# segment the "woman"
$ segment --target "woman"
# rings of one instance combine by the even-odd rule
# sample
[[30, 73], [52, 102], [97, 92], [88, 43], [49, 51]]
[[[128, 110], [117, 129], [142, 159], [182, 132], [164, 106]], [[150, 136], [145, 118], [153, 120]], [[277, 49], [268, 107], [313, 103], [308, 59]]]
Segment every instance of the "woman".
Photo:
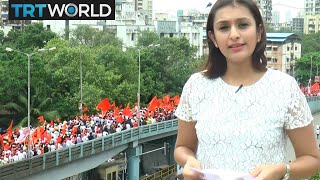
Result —
[[[202, 167], [216, 169], [230, 170], [249, 173], [258, 180], [298, 179], [313, 176], [320, 168], [320, 159], [312, 123], [313, 118], [306, 100], [294, 78], [282, 72], [266, 68], [267, 62], [264, 53], [266, 45], [266, 33], [260, 12], [253, 0], [218, 0], [212, 8], [207, 21], [207, 33], [209, 48], [209, 57], [204, 71], [193, 74], [185, 84], [181, 97], [180, 103], [176, 111], [176, 115], [179, 119], [177, 140], [174, 155], [178, 164], [184, 166], [183, 175], [185, 179], [201, 179], [201, 174], [195, 172], [192, 168], [200, 169]], [[296, 160], [286, 164], [286, 148], [287, 136], [291, 140], [296, 154]]]

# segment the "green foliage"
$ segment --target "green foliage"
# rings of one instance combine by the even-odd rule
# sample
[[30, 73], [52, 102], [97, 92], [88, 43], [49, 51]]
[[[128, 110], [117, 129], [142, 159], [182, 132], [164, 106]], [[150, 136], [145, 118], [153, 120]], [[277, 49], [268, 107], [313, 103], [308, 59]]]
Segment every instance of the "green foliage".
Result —
[[268, 33], [284, 33], [293, 32], [291, 28], [287, 27], [279, 27], [281, 28], [277, 30], [275, 29], [271, 26], [269, 25], [271, 24], [266, 24], [265, 26], [267, 34]]
[[71, 32], [72, 36], [71, 40], [71, 44], [78, 46], [79, 45], [85, 45], [91, 47], [95, 47], [103, 45], [110, 45], [118, 47], [122, 47], [122, 41], [113, 35], [105, 31], [101, 31], [97, 29], [93, 28], [88, 25], [78, 25], [77, 28], [72, 31]]
[[320, 32], [316, 32], [318, 33], [303, 34], [302, 37], [302, 53], [303, 55], [308, 53], [311, 52], [319, 52], [320, 50], [320, 43], [319, 45], [320, 39]]
[[[318, 73], [317, 75], [317, 66], [320, 67], [320, 52], [311, 52], [304, 55], [299, 59], [296, 61], [295, 66], [296, 70], [295, 71], [295, 76], [297, 80], [305, 86], [306, 86], [310, 78], [310, 72], [311, 74], [311, 78], [313, 83], [314, 81], [314, 76], [319, 75]], [[312, 66], [311, 65], [311, 56], [312, 58]], [[311, 66], [312, 68], [312, 72], [311, 70]]]
[[[111, 34], [104, 31], [99, 31], [87, 26], [80, 26], [72, 32], [71, 40], [65, 40], [61, 37], [49, 36], [54, 37], [46, 42], [44, 48], [57, 47], [54, 51], [46, 51], [32, 55], [31, 63], [31, 87], [32, 123], [37, 124], [37, 117], [44, 115], [46, 120], [53, 120], [59, 117], [63, 119], [80, 114], [78, 107], [81, 99], [80, 90], [80, 65], [82, 69], [82, 87], [83, 93], [82, 97], [84, 105], [89, 107], [89, 113], [96, 113], [95, 106], [103, 99], [108, 97], [111, 103], [116, 102], [116, 105], [125, 105], [129, 102], [132, 108], [137, 101], [139, 65], [139, 52], [140, 50], [141, 78], [141, 105], [146, 106], [154, 96], [162, 97], [166, 94], [175, 95], [181, 93], [183, 85], [192, 73], [203, 61], [195, 58], [196, 49], [190, 45], [186, 38], [160, 38], [154, 31], [141, 31], [137, 48], [129, 48], [123, 53], [122, 42]], [[27, 105], [26, 101], [27, 81], [27, 57], [20, 53], [4, 51], [5, 47], [18, 48], [22, 51], [31, 52], [43, 47], [43, 41], [38, 41], [39, 37], [43, 36], [44, 30], [36, 24], [22, 32], [13, 30], [5, 39], [5, 45], [0, 48], [0, 84], [1, 82], [0, 93], [1, 97], [0, 102], [0, 112], [10, 112], [2, 122], [10, 122], [10, 118], [15, 119], [15, 124], [26, 125], [27, 119]], [[29, 43], [25, 42], [26, 37], [32, 37]], [[159, 44], [161, 46], [148, 46]]]
[[317, 173], [317, 175], [313, 176], [310, 178], [308, 179], [311, 180], [320, 180], [320, 173]]
[[56, 34], [51, 31], [45, 30], [42, 23], [37, 23], [26, 26], [23, 31], [19, 30], [12, 29], [4, 39], [3, 42], [4, 46], [7, 46], [15, 49], [19, 49], [22, 51], [26, 52], [30, 52], [35, 49], [37, 48], [39, 49], [43, 47], [48, 41], [56, 36]]
[[[31, 102], [30, 121], [31, 125], [36, 125], [37, 123], [37, 118], [42, 115], [47, 119], [54, 119], [58, 117], [60, 117], [59, 116], [58, 112], [53, 110], [51, 111], [46, 111], [46, 107], [52, 102], [52, 98], [41, 99], [43, 98], [39, 97], [37, 91], [32, 91], [33, 93], [31, 97]], [[27, 110], [28, 104], [27, 93], [23, 93], [19, 94], [15, 101], [9, 102], [5, 104], [2, 108], [7, 111], [11, 112], [13, 120], [14, 119], [20, 119], [20, 122], [16, 125], [14, 126], [18, 127], [23, 126], [23, 127], [27, 126], [28, 118]]]
[[4, 34], [3, 30], [0, 30], [0, 45], [3, 45], [4, 39]]
[[155, 42], [159, 41], [160, 37], [159, 36], [156, 32], [149, 30], [143, 30], [145, 31], [141, 31], [138, 37], [138, 41], [137, 46], [140, 47], [146, 47], [151, 44], [156, 44]]

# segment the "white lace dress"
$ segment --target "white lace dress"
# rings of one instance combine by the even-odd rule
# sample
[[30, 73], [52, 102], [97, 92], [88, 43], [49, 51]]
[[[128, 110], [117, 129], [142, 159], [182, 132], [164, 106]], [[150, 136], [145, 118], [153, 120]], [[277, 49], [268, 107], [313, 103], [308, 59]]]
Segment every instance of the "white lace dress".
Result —
[[221, 78], [217, 78], [212, 80], [206, 78], [200, 73], [193, 74], [186, 83], [183, 89], [180, 101], [175, 114], [180, 120], [187, 121], [196, 121], [196, 131], [198, 139], [198, 149], [196, 155], [198, 159], [205, 165], [210, 168], [249, 172], [259, 164], [270, 163], [278, 163], [285, 162], [286, 158], [286, 149], [287, 135], [284, 129], [292, 129], [306, 126], [312, 122], [313, 118], [309, 107], [294, 78], [286, 74], [269, 68], [262, 78], [257, 82], [250, 86], [245, 86], [235, 93], [239, 87], [228, 85]]

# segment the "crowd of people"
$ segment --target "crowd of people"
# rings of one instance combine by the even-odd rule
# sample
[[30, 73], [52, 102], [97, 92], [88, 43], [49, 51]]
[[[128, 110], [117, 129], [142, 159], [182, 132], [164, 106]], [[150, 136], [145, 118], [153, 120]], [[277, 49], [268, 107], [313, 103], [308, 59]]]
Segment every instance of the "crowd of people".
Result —
[[311, 86], [304, 87], [300, 85], [300, 90], [306, 95], [304, 96], [311, 97], [320, 96], [320, 83], [318, 82], [316, 82]]
[[[61, 149], [70, 147], [76, 144], [82, 143], [114, 133], [144, 125], [147, 125], [169, 120], [176, 118], [174, 112], [178, 103], [177, 101], [170, 100], [165, 103], [160, 100], [156, 99], [157, 106], [154, 102], [147, 107], [140, 109], [140, 115], [138, 112], [136, 107], [129, 111], [129, 113], [125, 113], [125, 108], [119, 111], [118, 108], [109, 107], [109, 110], [95, 115], [88, 116], [84, 113], [82, 117], [77, 116], [64, 121], [52, 121], [49, 123], [43, 120], [42, 125], [35, 127], [31, 127], [31, 133], [28, 127], [24, 127], [18, 128], [11, 132], [8, 131], [6, 134], [2, 135], [0, 150], [0, 160], [2, 164], [16, 162], [29, 157], [27, 156], [33, 157], [45, 153]], [[28, 154], [29, 132], [30, 134], [30, 150]]]

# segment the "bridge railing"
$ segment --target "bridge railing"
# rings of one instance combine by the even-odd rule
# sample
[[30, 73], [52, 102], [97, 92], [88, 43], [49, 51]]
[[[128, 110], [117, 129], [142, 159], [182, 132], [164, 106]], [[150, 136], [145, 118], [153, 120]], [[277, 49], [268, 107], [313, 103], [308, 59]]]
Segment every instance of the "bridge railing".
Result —
[[141, 139], [158, 135], [164, 133], [171, 132], [177, 129], [177, 120], [170, 120], [168, 121], [162, 122], [140, 127], [134, 128], [117, 133], [110, 134], [106, 136], [83, 143], [77, 144], [71, 147], [62, 149], [36, 156], [29, 159], [25, 159], [14, 163], [6, 164], [0, 167], [0, 179], [17, 179], [46, 170], [47, 169], [62, 165], [70, 162], [76, 160], [96, 154], [105, 151], [110, 150], [115, 147], [119, 146]]
[[[96, 154], [105, 151], [110, 150], [115, 147], [135, 141], [142, 139], [177, 130], [178, 119], [172, 120], [134, 128], [117, 133], [110, 134], [106, 136], [83, 143], [78, 144], [71, 147], [51, 152], [36, 156], [32, 158], [26, 159], [13, 163], [7, 164], [0, 166], [0, 179], [17, 179], [33, 174], [38, 173], [47, 169], [62, 165], [70, 162], [76, 160]], [[307, 97], [308, 103], [313, 112], [320, 112], [320, 97]]]
[[314, 96], [312, 97], [306, 97], [306, 98], [308, 102], [311, 101], [320, 101], [320, 96]]

